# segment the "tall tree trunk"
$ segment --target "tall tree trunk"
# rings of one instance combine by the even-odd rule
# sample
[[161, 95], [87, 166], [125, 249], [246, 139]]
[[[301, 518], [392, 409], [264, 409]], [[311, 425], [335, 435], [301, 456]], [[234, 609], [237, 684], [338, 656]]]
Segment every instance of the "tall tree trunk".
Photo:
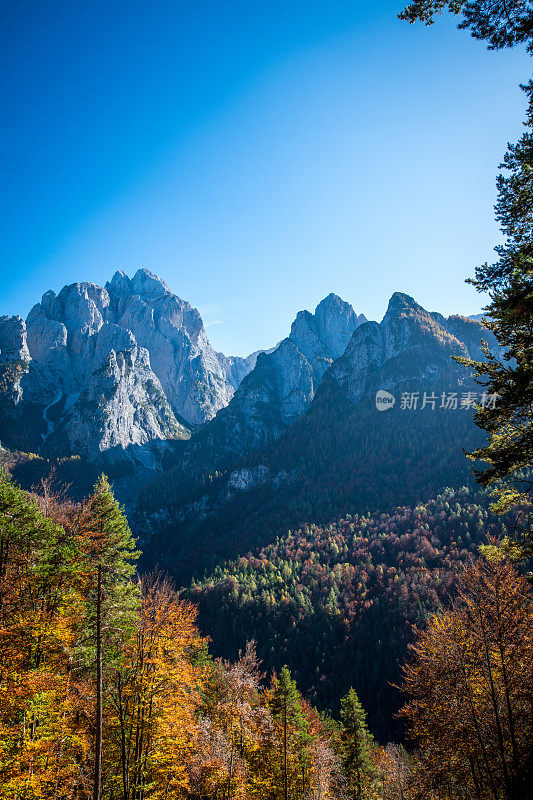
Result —
[[287, 763], [287, 708], [285, 705], [284, 714], [284, 800], [288, 800], [288, 786]]
[[231, 793], [233, 773], [234, 751], [235, 747], [234, 742], [233, 732], [231, 735], [231, 742], [230, 761], [229, 770], [228, 793], [228, 800], [231, 798]]
[[128, 764], [126, 742], [125, 717], [125, 712], [122, 693], [122, 678], [119, 673], [117, 687], [118, 691], [119, 717], [121, 740], [122, 781], [123, 783], [123, 800], [128, 800], [129, 791], [128, 782]]
[[488, 641], [488, 637], [480, 607], [480, 601], [476, 597], [477, 603], [476, 609], [478, 614], [479, 627], [481, 631], [487, 669], [487, 675], [496, 727], [498, 745], [499, 749], [503, 775], [506, 791], [506, 797], [511, 798], [513, 794], [511, 778], [508, 769], [503, 729], [501, 723], [499, 703], [493, 677], [493, 671], [490, 651]]
[[95, 748], [94, 785], [93, 786], [93, 800], [100, 800], [101, 775], [102, 755], [102, 636], [101, 623], [102, 589], [102, 568], [99, 564], [97, 576], [96, 630], [96, 725]]

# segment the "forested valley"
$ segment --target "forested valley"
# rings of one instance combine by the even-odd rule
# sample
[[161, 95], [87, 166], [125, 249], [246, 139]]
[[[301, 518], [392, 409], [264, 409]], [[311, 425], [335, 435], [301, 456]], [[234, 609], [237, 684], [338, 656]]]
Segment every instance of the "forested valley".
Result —
[[[356, 630], [345, 633], [359, 653], [354, 674], [354, 651], [344, 653], [344, 688], [332, 714], [320, 693], [320, 677], [313, 692], [319, 707], [313, 707], [286, 665], [273, 669], [256, 655], [262, 644], [249, 639], [233, 661], [213, 657], [198, 625], [196, 608], [159, 573], [136, 578], [136, 546], [126, 520], [103, 476], [86, 502], [76, 505], [54, 494], [45, 483], [40, 494], [28, 495], [3, 477], [0, 486], [0, 780], [2, 799], [32, 798], [130, 800], [154, 798], [414, 798], [527, 797], [532, 753], [531, 677], [533, 666], [533, 608], [528, 584], [505, 559], [470, 559], [469, 550], [484, 523], [484, 511], [473, 503], [461, 509], [452, 492], [429, 507], [397, 512], [388, 534], [384, 519], [345, 520], [327, 531], [315, 531], [311, 541], [304, 530], [258, 555], [254, 579], [244, 558], [238, 566], [243, 595], [239, 603], [239, 582], [224, 569], [217, 581], [228, 584], [227, 603], [259, 605], [259, 617], [293, 616], [315, 604], [317, 616], [337, 617], [342, 628], [376, 603], [379, 615], [400, 615], [419, 591], [429, 613], [428, 626], [414, 633], [411, 653], [388, 639], [387, 626], [370, 628], [361, 641]], [[400, 650], [408, 658], [398, 679], [404, 701], [398, 716], [406, 734], [389, 741], [373, 734], [351, 677], [376, 674], [375, 658], [394, 660]], [[287, 620], [280, 655], [298, 663], [306, 638]], [[437, 520], [449, 533], [427, 537], [429, 523]], [[359, 558], [363, 545], [372, 556], [351, 565], [349, 546]], [[439, 607], [439, 587], [453, 597], [446, 610]], [[369, 702], [376, 711], [382, 700], [378, 692]], [[373, 636], [385, 650], [368, 647]], [[258, 635], [273, 636], [258, 623]], [[313, 631], [318, 649], [326, 643]], [[261, 599], [250, 585], [256, 579]]]
[[[507, 150], [497, 182], [496, 216], [503, 236], [495, 262], [480, 264], [470, 282], [487, 300], [483, 322], [426, 311], [404, 292], [394, 293], [382, 324], [367, 321], [334, 294], [324, 300], [341, 315], [332, 327], [346, 339], [341, 355], [316, 351], [317, 314], [298, 313], [316, 370], [289, 337], [281, 342], [284, 358], [227, 357], [210, 346], [199, 313], [148, 270], [140, 269], [132, 280], [119, 270], [107, 287], [82, 282], [45, 295], [25, 321], [18, 316], [0, 318], [0, 410], [4, 444], [0, 450], [0, 800], [533, 800], [533, 83], [522, 85], [527, 104], [524, 132]], [[491, 50], [519, 47], [533, 53], [533, 2], [525, 0], [413, 0], [398, 17], [430, 25], [445, 11]], [[495, 401], [424, 407], [441, 382], [442, 397], [478, 387]], [[378, 408], [378, 397], [400, 391], [424, 397], [422, 409]], [[211, 451], [196, 455], [207, 468], [182, 481], [195, 458], [195, 436], [209, 448], [215, 441], [225, 455], [219, 473]], [[240, 450], [242, 431], [255, 432], [264, 449]], [[177, 407], [189, 409], [195, 422], [186, 428]], [[242, 418], [227, 411], [244, 394]], [[238, 419], [229, 442], [224, 419]], [[127, 486], [127, 510], [114, 495]], [[112, 481], [105, 476], [105, 465], [116, 464]], [[277, 425], [294, 404], [299, 413]], [[274, 395], [281, 401], [275, 412], [266, 400]], [[483, 328], [497, 345], [479, 341]], [[349, 317], [350, 331], [337, 327]]]

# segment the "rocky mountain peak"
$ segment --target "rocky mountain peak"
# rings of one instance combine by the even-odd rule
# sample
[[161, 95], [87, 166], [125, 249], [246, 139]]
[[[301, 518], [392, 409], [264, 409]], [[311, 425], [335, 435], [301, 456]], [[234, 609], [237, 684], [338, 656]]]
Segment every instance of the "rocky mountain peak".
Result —
[[30, 362], [30, 356], [27, 344], [26, 327], [23, 319], [19, 315], [13, 316], [4, 316], [0, 317], [0, 363], [5, 364], [9, 364], [15, 362]]
[[428, 312], [407, 294], [396, 292], [390, 299], [386, 313], [381, 324], [370, 322], [358, 327], [342, 358], [337, 361], [328, 375], [327, 390], [337, 397], [340, 392], [356, 403], [366, 394], [381, 388], [390, 388], [400, 385], [406, 386], [409, 381], [419, 381], [424, 388], [439, 380], [444, 387], [447, 381], [458, 380], [458, 375], [465, 369], [453, 361], [453, 356], [481, 358], [481, 340], [491, 335], [480, 323], [456, 316], [445, 319], [442, 315]]
[[414, 300], [414, 298], [407, 294], [402, 292], [394, 292], [389, 301], [386, 313], [383, 322], [400, 317], [411, 316], [418, 314], [426, 315], [428, 312]]
[[339, 357], [344, 352], [353, 332], [366, 319], [363, 314], [358, 317], [350, 303], [343, 300], [336, 294], [331, 293], [317, 305], [314, 314], [306, 310], [298, 313], [291, 327], [291, 331], [288, 338], [307, 355], [333, 360]]
[[392, 295], [385, 315], [381, 324], [381, 329], [385, 345], [385, 350], [387, 357], [391, 357], [409, 348], [424, 346], [430, 346], [448, 349], [458, 355], [465, 355], [465, 348], [457, 337], [447, 330], [445, 318], [439, 314], [428, 312], [407, 294], [397, 292]]
[[367, 319], [363, 314], [357, 315], [351, 304], [345, 301], [334, 293], [331, 293], [316, 306], [315, 315], [318, 336], [329, 352], [334, 360], [343, 354], [355, 329]]
[[112, 293], [117, 295], [122, 294], [132, 294], [131, 281], [125, 271], [121, 270], [117, 270], [110, 281], [106, 283], [106, 288], [110, 294]]
[[[180, 419], [192, 427], [205, 423], [229, 402], [240, 381], [255, 364], [255, 358], [241, 359], [217, 354], [210, 345], [199, 312], [188, 303], [173, 294], [166, 282], [147, 269], [139, 269], [132, 278], [120, 269], [104, 287], [90, 282], [71, 283], [57, 293], [48, 290], [30, 312], [26, 321], [10, 317], [0, 325], [0, 345], [9, 361], [25, 360], [30, 364], [16, 392], [16, 402], [31, 416], [35, 451], [51, 440], [59, 428], [77, 453], [91, 423], [83, 409], [101, 401], [103, 405], [95, 416], [93, 436], [97, 445], [84, 451], [91, 454], [112, 449], [116, 451], [145, 443], [153, 438], [183, 436], [185, 429], [176, 421]], [[119, 426], [116, 403], [128, 409], [127, 418], [134, 427], [126, 436], [123, 419]], [[47, 410], [53, 406], [54, 425], [50, 421]], [[107, 379], [103, 382], [101, 369], [107, 369]], [[146, 384], [152, 387], [151, 393], [146, 394]], [[144, 410], [134, 408], [137, 401]]]
[[341, 316], [349, 317], [355, 313], [351, 304], [344, 300], [336, 294], [332, 292], [320, 301], [316, 307], [314, 314], [316, 319], [331, 319], [332, 317]]
[[278, 437], [307, 410], [324, 374], [336, 358], [342, 354], [360, 320], [350, 304], [331, 293], [317, 307], [314, 314], [306, 310], [298, 313], [291, 327], [290, 333], [272, 352], [259, 354], [254, 368], [243, 380], [230, 403], [200, 432], [190, 441], [187, 458], [194, 471], [197, 461], [201, 469], [207, 465], [214, 469], [221, 467], [226, 459], [255, 450]]
[[155, 302], [165, 295], [172, 295], [173, 294], [167, 283], [163, 279], [156, 275], [146, 268], [139, 268], [131, 280], [124, 270], [117, 270], [110, 281], [106, 285], [106, 289], [111, 293], [125, 295], [139, 295], [143, 300]]
[[157, 276], [149, 270], [145, 268], [140, 268], [131, 280], [131, 289], [134, 294], [138, 294], [143, 299], [148, 302], [156, 302], [166, 295], [172, 295], [175, 297], [168, 286], [165, 281]]

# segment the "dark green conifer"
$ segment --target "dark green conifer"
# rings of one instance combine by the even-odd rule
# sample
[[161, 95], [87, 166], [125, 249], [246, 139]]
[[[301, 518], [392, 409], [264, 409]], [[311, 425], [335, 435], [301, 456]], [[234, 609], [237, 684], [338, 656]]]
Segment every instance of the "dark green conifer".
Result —
[[[533, 557], [533, 480], [530, 473], [533, 460], [533, 81], [523, 87], [529, 99], [524, 133], [517, 143], [509, 145], [502, 164], [503, 173], [497, 178], [498, 197], [495, 209], [505, 243], [495, 248], [498, 258], [494, 263], [480, 265], [470, 282], [480, 291], [488, 293], [490, 301], [486, 308], [488, 325], [506, 353], [499, 359], [485, 349], [485, 362], [462, 361], [474, 370], [485, 391], [475, 421], [488, 435], [488, 443], [469, 454], [472, 459], [485, 461], [486, 467], [475, 472], [482, 486], [493, 486], [497, 500], [493, 508], [498, 512], [516, 510], [516, 539], [506, 548], [521, 557]], [[399, 17], [412, 22], [421, 21], [431, 25], [436, 15], [448, 11], [461, 16], [459, 28], [468, 29], [475, 38], [486, 41], [490, 50], [525, 44], [529, 52], [533, 52], [533, 4], [529, 0], [416, 0], [405, 8]]]
[[372, 739], [366, 724], [366, 714], [354, 689], [350, 688], [349, 692], [342, 698], [340, 715], [341, 719], [341, 734], [343, 765], [351, 796], [356, 800], [362, 797], [372, 777], [372, 765], [370, 757], [370, 746]]
[[281, 767], [283, 786], [283, 800], [288, 800], [290, 796], [291, 771], [289, 762], [294, 760], [294, 755], [299, 765], [299, 769], [301, 781], [301, 794], [305, 795], [307, 788], [307, 773], [309, 768], [308, 757], [308, 746], [312, 740], [308, 730], [308, 725], [302, 710], [300, 695], [288, 669], [285, 665], [281, 671], [279, 677], [274, 679], [272, 702], [272, 710], [274, 718], [280, 720], [282, 732], [281, 750], [282, 754], [282, 763]]
[[86, 540], [86, 550], [88, 573], [94, 584], [91, 595], [93, 600], [90, 616], [94, 645], [94, 659], [96, 674], [95, 760], [93, 780], [93, 800], [100, 800], [101, 794], [102, 764], [104, 670], [112, 664], [120, 649], [116, 647], [116, 635], [125, 636], [130, 625], [135, 624], [138, 601], [138, 588], [132, 581], [138, 556], [132, 534], [123, 511], [114, 497], [107, 478], [102, 474], [96, 485], [82, 516]]

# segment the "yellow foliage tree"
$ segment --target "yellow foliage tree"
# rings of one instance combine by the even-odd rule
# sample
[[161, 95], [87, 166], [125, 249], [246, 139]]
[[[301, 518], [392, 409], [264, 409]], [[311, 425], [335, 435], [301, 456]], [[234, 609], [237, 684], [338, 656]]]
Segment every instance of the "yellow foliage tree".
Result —
[[411, 698], [402, 711], [412, 736], [420, 744], [419, 796], [492, 798], [496, 800], [516, 800], [531, 796], [533, 755], [533, 602], [528, 584], [509, 563], [502, 561], [488, 562], [480, 560], [467, 567], [460, 577], [458, 598], [450, 609], [433, 617], [413, 648], [413, 658], [404, 671], [404, 689]]
[[127, 800], [177, 798], [186, 796], [189, 780], [189, 766], [198, 735], [197, 714], [205, 668], [195, 660], [204, 643], [195, 625], [196, 612], [193, 606], [180, 600], [168, 581], [152, 576], [141, 581], [141, 601], [139, 622], [134, 634], [126, 644], [121, 665], [114, 672], [111, 683], [113, 712], [106, 729], [108, 761], [121, 767], [112, 780], [115, 795]]

